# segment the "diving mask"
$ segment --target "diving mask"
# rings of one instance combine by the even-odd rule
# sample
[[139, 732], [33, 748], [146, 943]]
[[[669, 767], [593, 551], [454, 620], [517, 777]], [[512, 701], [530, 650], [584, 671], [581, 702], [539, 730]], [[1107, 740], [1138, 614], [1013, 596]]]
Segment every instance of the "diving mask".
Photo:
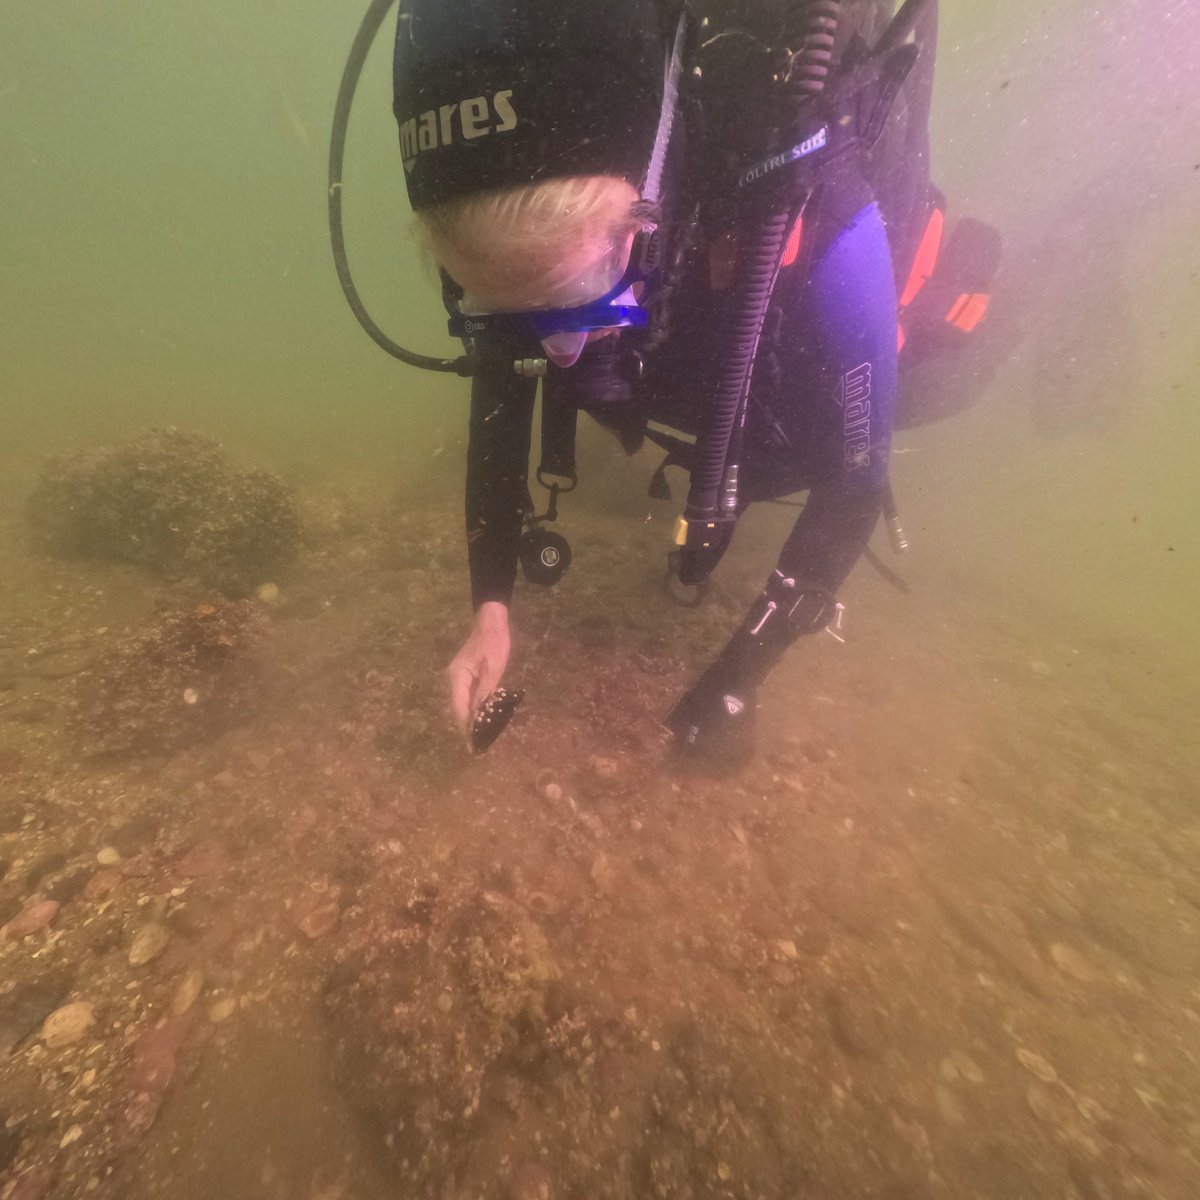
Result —
[[526, 336], [541, 342], [549, 357], [560, 366], [570, 366], [577, 360], [590, 335], [628, 327], [637, 328], [647, 326], [650, 317], [634, 285], [650, 285], [656, 280], [656, 257], [651, 245], [656, 231], [652, 225], [634, 236], [627, 258], [611, 249], [551, 298], [558, 302], [519, 311], [484, 311], [466, 295], [460, 303], [460, 311], [449, 317], [449, 334], [459, 338], [475, 338], [492, 334]]

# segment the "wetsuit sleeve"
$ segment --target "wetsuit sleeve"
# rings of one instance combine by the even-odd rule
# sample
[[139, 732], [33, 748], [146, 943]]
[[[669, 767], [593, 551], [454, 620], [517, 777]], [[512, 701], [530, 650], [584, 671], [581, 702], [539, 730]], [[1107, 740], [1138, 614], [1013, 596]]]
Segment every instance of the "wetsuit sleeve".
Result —
[[793, 378], [791, 405], [800, 410], [799, 426], [805, 431], [800, 452], [807, 461], [804, 473], [811, 481], [808, 501], [779, 555], [779, 569], [789, 576], [818, 583], [836, 593], [865, 549], [880, 512], [887, 477], [897, 384], [895, 289], [892, 263], [886, 233], [876, 204], [860, 210], [812, 266], [789, 322], [799, 343], [798, 361], [805, 365]]
[[532, 420], [537, 381], [514, 376], [510, 379], [479, 377], [473, 380], [466, 481], [466, 527], [473, 606], [477, 609], [487, 601], [510, 603], [515, 581], [524, 512], [529, 501], [528, 475]]

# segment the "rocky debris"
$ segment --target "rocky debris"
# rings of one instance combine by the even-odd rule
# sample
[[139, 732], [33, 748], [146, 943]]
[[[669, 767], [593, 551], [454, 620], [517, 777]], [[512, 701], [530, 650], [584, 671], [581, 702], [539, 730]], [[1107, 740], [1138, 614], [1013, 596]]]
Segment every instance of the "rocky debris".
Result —
[[235, 595], [243, 595], [295, 555], [300, 543], [300, 519], [292, 492], [276, 477], [266, 472], [230, 468], [218, 442], [198, 434], [166, 429], [150, 431], [122, 446], [80, 451], [50, 460], [27, 503], [27, 520], [39, 544], [50, 553], [126, 561], [153, 568], [168, 576], [195, 577]]
[[170, 1010], [173, 1016], [180, 1016], [190, 1011], [203, 990], [205, 981], [204, 972], [198, 967], [190, 967], [177, 986], [171, 1001]]
[[419, 888], [399, 912], [389, 913], [381, 929], [364, 918], [342, 933], [338, 968], [326, 997], [337, 1073], [350, 1099], [394, 1132], [390, 1147], [416, 1197], [431, 1195], [480, 1125], [482, 1091], [494, 1073], [503, 1073], [503, 1063], [516, 1062], [522, 1071], [545, 1078], [562, 1056], [550, 1038], [549, 990], [559, 973], [543, 935], [519, 905], [494, 892], [446, 898], [435, 888]]
[[315, 940], [325, 936], [337, 927], [341, 913], [337, 889], [331, 890], [327, 884], [321, 883], [315, 887], [311, 886], [288, 902], [288, 915], [297, 929], [310, 939]]
[[93, 751], [100, 754], [171, 751], [222, 733], [255, 709], [258, 681], [257, 662], [269, 622], [260, 608], [247, 600], [202, 605], [187, 611], [165, 615], [139, 633], [122, 640], [76, 681], [73, 723]]
[[549, 769], [540, 770], [535, 779], [535, 789], [538, 795], [552, 805], [560, 803], [563, 798], [563, 789], [557, 778], [556, 773]]
[[47, 973], [17, 984], [10, 992], [0, 992], [0, 1059], [42, 1025], [47, 1016], [60, 1006], [72, 987], [69, 973], [60, 970]]
[[159, 1093], [168, 1087], [175, 1073], [178, 1055], [191, 1028], [191, 1019], [176, 1015], [142, 1032], [133, 1044], [131, 1085], [136, 1092]]
[[0, 1200], [40, 1200], [47, 1195], [56, 1178], [54, 1168], [43, 1166], [31, 1166], [8, 1182], [0, 1193]]
[[208, 1011], [209, 1020], [214, 1024], [222, 1023], [230, 1017], [237, 1010], [238, 1002], [235, 996], [226, 996], [218, 999], [211, 1005]]
[[1094, 983], [1100, 978], [1100, 971], [1079, 951], [1066, 943], [1053, 943], [1050, 948], [1051, 957], [1057, 967], [1070, 978], [1080, 983]]
[[0, 938], [16, 940], [26, 937], [44, 928], [51, 923], [61, 908], [59, 901], [46, 899], [31, 902], [0, 929]]
[[137, 932], [132, 940], [128, 955], [129, 964], [136, 968], [147, 965], [162, 954], [167, 947], [170, 940], [170, 933], [166, 927], [158, 923], [151, 923]]
[[1018, 1060], [1024, 1068], [1033, 1074], [1044, 1083], [1051, 1084], [1058, 1082], [1058, 1076], [1054, 1067], [1042, 1056], [1025, 1048], [1019, 1048], [1016, 1052]]
[[221, 841], [213, 838], [197, 841], [181, 856], [174, 866], [173, 875], [181, 879], [191, 879], [200, 878], [220, 872], [230, 866], [233, 860], [229, 851]]
[[59, 1049], [78, 1041], [96, 1020], [93, 1005], [86, 1001], [77, 1001], [57, 1009], [46, 1018], [41, 1028], [40, 1037], [48, 1049]]

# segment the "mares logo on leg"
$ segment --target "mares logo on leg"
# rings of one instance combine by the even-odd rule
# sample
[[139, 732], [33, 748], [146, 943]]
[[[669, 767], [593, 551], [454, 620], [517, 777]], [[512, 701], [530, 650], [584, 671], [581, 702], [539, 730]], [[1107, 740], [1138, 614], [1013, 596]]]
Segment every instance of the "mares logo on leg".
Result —
[[865, 362], [846, 373], [839, 379], [835, 395], [836, 401], [843, 410], [844, 465], [851, 468], [866, 466], [870, 455], [870, 406], [872, 367], [871, 362]]

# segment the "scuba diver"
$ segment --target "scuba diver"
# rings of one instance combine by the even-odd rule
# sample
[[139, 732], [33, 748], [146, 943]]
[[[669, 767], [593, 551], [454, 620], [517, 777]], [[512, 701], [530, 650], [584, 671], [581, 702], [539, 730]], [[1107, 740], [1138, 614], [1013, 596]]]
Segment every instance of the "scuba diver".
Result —
[[[700, 595], [747, 505], [807, 490], [807, 499], [760, 593], [724, 648], [664, 718], [677, 747], [695, 762], [735, 766], [750, 756], [758, 688], [791, 645], [839, 621], [838, 591], [865, 549], [882, 512], [900, 538], [887, 476], [903, 356], [936, 358], [947, 342], [926, 336], [946, 305], [969, 295], [971, 329], [983, 315], [995, 246], [964, 256], [969, 284], [938, 277], [942, 200], [929, 183], [927, 127], [937, 0], [908, 0], [894, 16], [890, 0], [726, 0], [512, 0], [400, 0], [394, 55], [394, 107], [409, 198], [440, 275], [451, 334], [463, 340], [465, 357], [433, 365], [472, 377], [465, 517], [475, 626], [448, 668], [453, 715], [481, 750], [497, 735], [520, 697], [500, 687], [510, 654], [510, 610], [518, 564], [544, 583], [557, 578], [570, 560], [566, 541], [538, 526], [529, 489], [532, 430], [539, 382], [542, 394], [540, 482], [551, 488], [549, 520], [574, 481], [574, 425], [581, 410], [615, 433], [630, 454], [648, 439], [668, 451], [650, 495], [668, 495], [665, 467], [688, 469], [691, 485], [671, 558], [671, 586], [678, 599]], [[331, 167], [331, 214], [340, 200], [340, 172]]]

